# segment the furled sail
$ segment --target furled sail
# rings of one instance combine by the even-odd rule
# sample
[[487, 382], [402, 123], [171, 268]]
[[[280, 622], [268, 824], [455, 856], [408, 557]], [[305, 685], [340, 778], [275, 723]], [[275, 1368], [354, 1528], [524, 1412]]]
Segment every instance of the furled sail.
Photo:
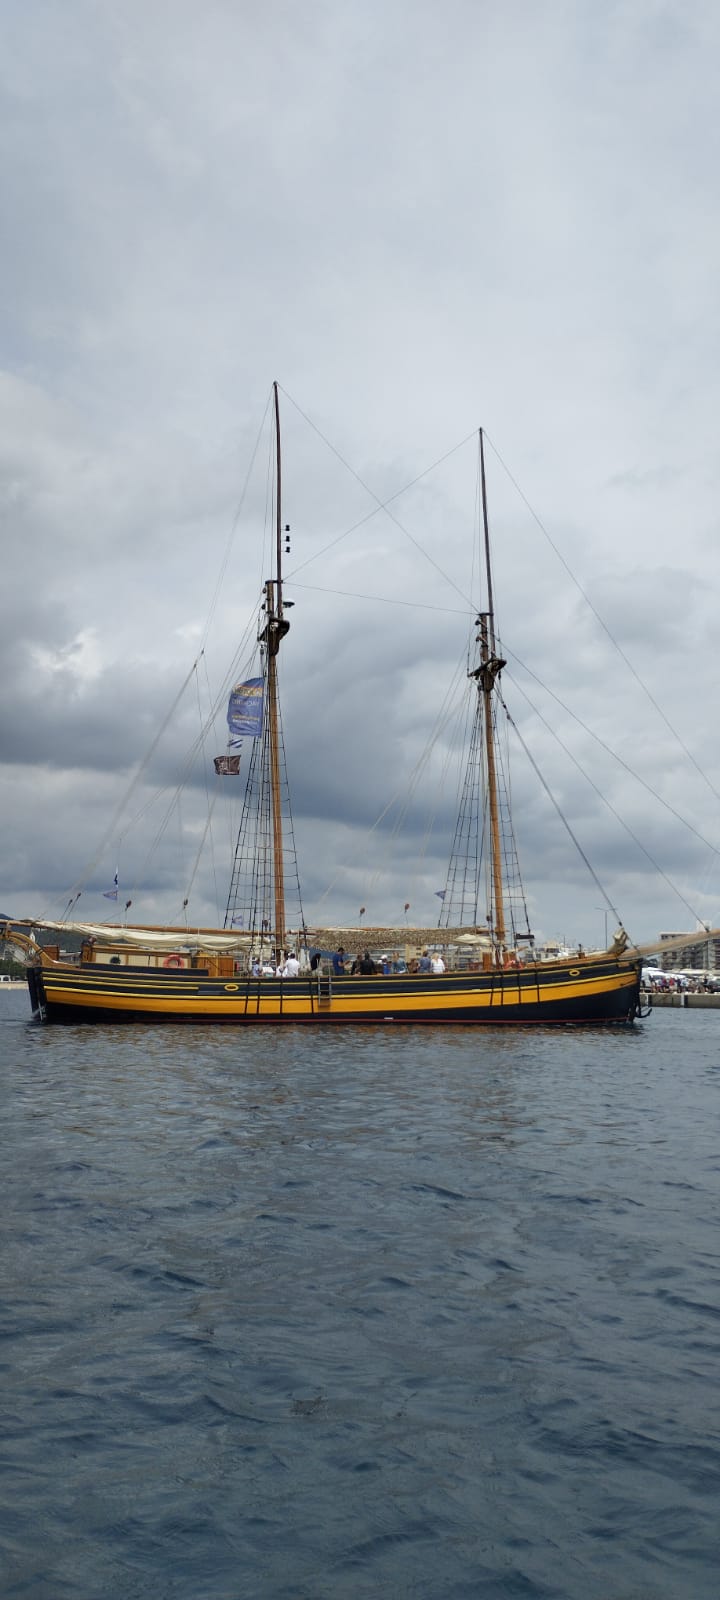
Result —
[[219, 952], [248, 947], [252, 941], [248, 932], [187, 927], [177, 928], [68, 921], [62, 922], [44, 919], [36, 921], [29, 919], [18, 920], [14, 925], [19, 928], [40, 929], [63, 935], [70, 933], [105, 944], [123, 944], [139, 947], [175, 950], [210, 950]]

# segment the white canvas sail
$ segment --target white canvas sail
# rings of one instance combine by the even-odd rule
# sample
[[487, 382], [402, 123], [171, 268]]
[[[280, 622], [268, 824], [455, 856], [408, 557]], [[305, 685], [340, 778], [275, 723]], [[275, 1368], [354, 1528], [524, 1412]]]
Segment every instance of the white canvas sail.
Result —
[[200, 949], [221, 952], [248, 948], [252, 941], [249, 934], [238, 931], [196, 928], [175, 928], [69, 921], [63, 922], [44, 919], [34, 921], [28, 920], [15, 922], [17, 927], [54, 932], [61, 937], [69, 933], [101, 943], [125, 944], [130, 946], [174, 950], [194, 951]]

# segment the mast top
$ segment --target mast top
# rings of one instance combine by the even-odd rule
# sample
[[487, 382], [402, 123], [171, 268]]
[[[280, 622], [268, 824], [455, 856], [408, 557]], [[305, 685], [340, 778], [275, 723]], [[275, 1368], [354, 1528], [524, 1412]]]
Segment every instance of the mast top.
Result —
[[484, 454], [484, 432], [481, 426], [479, 431], [481, 487], [485, 563], [488, 607], [489, 639], [490, 653], [494, 655], [495, 647], [494, 606], [492, 571], [490, 549], [490, 541]]
[[277, 595], [277, 614], [280, 619], [283, 613], [282, 596], [282, 489], [281, 466], [281, 448], [278, 383], [274, 380], [273, 386], [276, 451], [276, 573]]
[[[266, 621], [259, 638], [266, 643], [269, 655], [273, 657], [277, 656], [281, 642], [289, 630], [290, 624], [284, 615], [283, 605], [282, 568], [283, 538], [289, 536], [289, 528], [284, 528], [282, 518], [282, 468], [278, 384], [275, 380], [273, 387], [276, 457], [276, 533], [275, 578], [265, 582], [265, 605]], [[289, 542], [286, 547], [289, 551]]]

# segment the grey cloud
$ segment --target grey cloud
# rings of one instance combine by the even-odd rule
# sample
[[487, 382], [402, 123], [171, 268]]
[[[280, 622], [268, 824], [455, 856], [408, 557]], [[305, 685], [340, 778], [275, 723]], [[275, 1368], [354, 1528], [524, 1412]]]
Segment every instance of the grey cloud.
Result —
[[[708, 709], [715, 706], [718, 270], [713, 68], [720, 26], [711, 8], [636, 6], [631, 15], [583, 13], [570, 33], [562, 4], [487, 15], [463, 0], [446, 7], [295, 8], [278, 0], [260, 12], [179, 2], [171, 12], [131, 2], [118, 9], [83, 5], [68, 18], [11, 7], [3, 59], [4, 377], [0, 386], [2, 785], [12, 835], [0, 874], [16, 901], [73, 883], [198, 649], [220, 579], [203, 665], [216, 694], [257, 601], [267, 543], [265, 442], [233, 541], [230, 532], [270, 382], [275, 374], [381, 499], [483, 422], [574, 573], [691, 748], [720, 784], [720, 765]], [[392, 507], [452, 581], [444, 581], [388, 517], [374, 516], [319, 560], [312, 556], [373, 509], [371, 499], [283, 401], [287, 518], [292, 526], [297, 609], [282, 660], [286, 732], [309, 899], [319, 899], [341, 858], [361, 854], [348, 882], [361, 892], [367, 827], [417, 764], [467, 635], [465, 617], [360, 602], [299, 587], [307, 583], [461, 609], [470, 596], [476, 460], [472, 445]], [[519, 658], [712, 839], [718, 807], [626, 672], [488, 450], [499, 625], [519, 684]], [[507, 677], [506, 695], [523, 734], [631, 922], [647, 934], [678, 911], [596, 800]], [[521, 752], [514, 752], [514, 790], [525, 870], [546, 932], [568, 919], [586, 941], [601, 920], [580, 868], [568, 864], [557, 823]], [[703, 852], [532, 682], [527, 691], [673, 876], [711, 898]], [[377, 849], [378, 904], [433, 897], [449, 841], [452, 783], [431, 799], [437, 771], [431, 764], [425, 798], [414, 801], [396, 867]], [[166, 837], [167, 862], [149, 867], [148, 904], [169, 907], [200, 830], [205, 778], [197, 765], [183, 801], [187, 851]], [[157, 751], [135, 802], [166, 785], [197, 733], [189, 700]], [[200, 869], [196, 895], [209, 914], [216, 900], [211, 867]], [[216, 850], [230, 858], [225, 796]], [[139, 871], [155, 825], [148, 822], [132, 860]], [[423, 858], [426, 811], [437, 821]], [[439, 767], [451, 735], [444, 729], [436, 747]]]

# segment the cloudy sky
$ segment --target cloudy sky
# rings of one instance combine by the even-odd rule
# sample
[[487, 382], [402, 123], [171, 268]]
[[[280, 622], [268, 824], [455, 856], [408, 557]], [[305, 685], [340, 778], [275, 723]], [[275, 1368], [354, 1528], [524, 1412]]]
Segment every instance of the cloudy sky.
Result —
[[[263, 424], [273, 379], [282, 385], [285, 512], [293, 531], [287, 592], [296, 602], [282, 663], [286, 737], [308, 918], [395, 920], [407, 899], [418, 922], [435, 918], [445, 876], [456, 784], [452, 682], [461, 678], [475, 588], [477, 427], [486, 428], [498, 623], [509, 663], [505, 696], [526, 745], [633, 937], [720, 918], [720, 775], [717, 629], [720, 222], [718, 218], [720, 14], [710, 0], [510, 1], [309, 0], [252, 6], [241, 0], [5, 1], [2, 57], [0, 477], [2, 532], [0, 911], [58, 915], [81, 883], [85, 916], [102, 916], [116, 864], [139, 921], [173, 918], [189, 891], [191, 918], [214, 923], [224, 910], [235, 806], [229, 786], [214, 806], [211, 846], [195, 865], [207, 802], [204, 769], [196, 760], [179, 803], [168, 807], [205, 715], [241, 658], [263, 577], [268, 434]], [[512, 776], [519, 850], [536, 933], [600, 943], [607, 907], [517, 742]], [[206, 758], [225, 746], [222, 719], [204, 747]], [[413, 778], [439, 717], [439, 735], [418, 781]]]

